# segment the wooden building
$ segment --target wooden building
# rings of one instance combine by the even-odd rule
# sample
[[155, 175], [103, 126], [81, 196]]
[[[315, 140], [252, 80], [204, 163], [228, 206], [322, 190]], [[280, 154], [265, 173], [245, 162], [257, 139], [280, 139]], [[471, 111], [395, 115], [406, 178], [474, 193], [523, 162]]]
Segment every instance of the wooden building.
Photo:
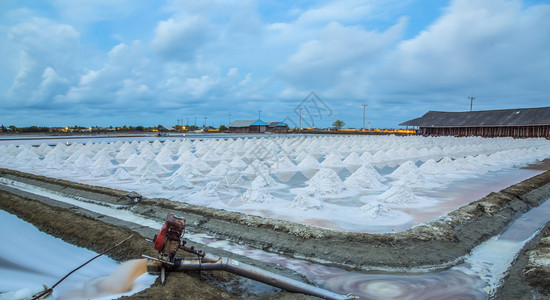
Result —
[[398, 125], [416, 128], [424, 135], [468, 136], [499, 137], [539, 137], [550, 138], [550, 107], [543, 107], [539, 108], [529, 108], [498, 110], [463, 112], [451, 112], [429, 111], [421, 117], [404, 122]]
[[233, 122], [229, 125], [229, 131], [232, 133], [262, 133], [266, 132], [269, 125], [263, 121], [259, 120], [237, 120]]
[[277, 132], [279, 133], [288, 132], [288, 124], [287, 124], [283, 122], [270, 122], [268, 125], [267, 131], [272, 132]]

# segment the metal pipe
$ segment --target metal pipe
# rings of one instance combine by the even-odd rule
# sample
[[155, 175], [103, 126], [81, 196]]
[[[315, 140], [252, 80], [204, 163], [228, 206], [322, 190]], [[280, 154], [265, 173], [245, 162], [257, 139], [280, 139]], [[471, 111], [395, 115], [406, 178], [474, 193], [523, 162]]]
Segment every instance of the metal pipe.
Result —
[[[342, 295], [311, 285], [271, 272], [228, 258], [222, 257], [217, 257], [207, 254], [202, 258], [176, 258], [173, 266], [166, 266], [168, 271], [187, 271], [210, 270], [222, 270], [248, 278], [257, 281], [292, 292], [301, 293], [315, 296], [326, 299], [354, 299], [356, 295]], [[147, 259], [148, 272], [152, 274], [158, 274], [163, 263], [155, 260]]]

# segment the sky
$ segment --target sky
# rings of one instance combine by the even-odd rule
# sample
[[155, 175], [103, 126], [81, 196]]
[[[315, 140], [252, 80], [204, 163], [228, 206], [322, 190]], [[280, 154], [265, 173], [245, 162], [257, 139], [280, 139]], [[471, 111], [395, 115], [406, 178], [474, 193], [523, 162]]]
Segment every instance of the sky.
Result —
[[468, 111], [473, 96], [473, 110], [485, 110], [550, 106], [550, 1], [521, 0], [340, 0], [336, 1], [216, 0], [211, 1], [79, 0], [2, 0], [0, 7], [0, 123], [6, 126], [135, 126], [205, 124], [216, 127], [238, 119], [287, 122], [291, 127], [329, 127], [336, 120], [343, 120], [348, 128], [361, 128], [365, 117], [365, 125], [374, 128], [399, 128], [398, 124], [420, 116], [429, 111]]

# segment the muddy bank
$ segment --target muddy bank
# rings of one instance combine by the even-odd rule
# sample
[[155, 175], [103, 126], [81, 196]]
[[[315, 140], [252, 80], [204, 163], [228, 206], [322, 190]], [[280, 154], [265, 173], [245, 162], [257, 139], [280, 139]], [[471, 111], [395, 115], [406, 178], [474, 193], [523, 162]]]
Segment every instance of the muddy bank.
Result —
[[[4, 210], [17, 216], [21, 219], [33, 224], [42, 231], [71, 243], [97, 252], [101, 252], [127, 237], [134, 236], [126, 242], [108, 253], [109, 257], [119, 261], [138, 258], [143, 254], [155, 256], [156, 254], [152, 247], [140, 233], [121, 226], [111, 224], [104, 222], [108, 217], [85, 215], [75, 207], [63, 207], [48, 205], [36, 200], [0, 190], [0, 209]], [[181, 272], [168, 274], [165, 286], [160, 286], [158, 281], [150, 288], [130, 297], [123, 297], [131, 299], [242, 299], [243, 297], [261, 299], [314, 299], [305, 295], [282, 292], [276, 289], [266, 293], [254, 294], [245, 288], [251, 283], [246, 279], [224, 272], [212, 272], [204, 271], [199, 273], [194, 272], [185, 273]]]
[[541, 174], [462, 207], [436, 220], [399, 233], [375, 234], [341, 232], [278, 220], [213, 209], [169, 201], [165, 199], [146, 199], [136, 204], [123, 197], [127, 192], [94, 187], [7, 170], [0, 170], [0, 176], [17, 180], [24, 181], [67, 194], [82, 195], [78, 192], [82, 186], [86, 186], [86, 198], [124, 205], [134, 212], [163, 222], [167, 212], [174, 212], [187, 218], [190, 231], [203, 232], [215, 237], [290, 256], [355, 268], [376, 269], [444, 268], [454, 264], [478, 244], [499, 233], [512, 221], [529, 209], [538, 205], [550, 196], [550, 171]]
[[508, 274], [504, 279], [501, 287], [493, 299], [550, 299], [550, 266], [547, 261], [550, 261], [550, 222], [540, 231], [540, 233], [527, 244], [518, 255], [511, 267]]

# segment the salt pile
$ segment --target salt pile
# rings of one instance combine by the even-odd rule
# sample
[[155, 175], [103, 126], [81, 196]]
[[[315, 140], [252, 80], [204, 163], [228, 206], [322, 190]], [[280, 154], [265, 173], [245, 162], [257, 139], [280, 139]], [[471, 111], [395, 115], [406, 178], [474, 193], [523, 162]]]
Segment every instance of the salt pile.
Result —
[[369, 164], [365, 164], [356, 171], [344, 181], [345, 187], [353, 189], [380, 189], [386, 186], [380, 182], [383, 180], [379, 173], [371, 166]]
[[421, 172], [426, 174], [433, 175], [442, 174], [442, 171], [437, 162], [433, 159], [429, 159], [420, 166], [419, 169]]
[[196, 168], [192, 165], [188, 163], [182, 165], [175, 171], [173, 175], [181, 175], [188, 180], [201, 180], [205, 178], [203, 174]]
[[425, 181], [424, 177], [421, 172], [415, 164], [411, 161], [406, 161], [408, 162], [403, 163], [394, 171], [389, 175], [389, 177], [403, 181], [404, 181], [410, 184], [420, 184]]
[[166, 165], [170, 165], [175, 163], [175, 162], [172, 158], [173, 155], [172, 151], [167, 148], [163, 148], [159, 153], [155, 158], [155, 159], [159, 164]]
[[297, 165], [298, 169], [319, 169], [321, 166], [317, 159], [316, 159], [310, 155], [308, 155]]
[[251, 183], [251, 187], [253, 188], [257, 188], [272, 187], [276, 185], [276, 183], [274, 179], [268, 174], [259, 174]]
[[334, 153], [331, 153], [327, 155], [321, 164], [322, 167], [340, 167], [342, 166], [342, 162], [339, 156]]
[[377, 218], [386, 217], [394, 215], [394, 213], [391, 209], [384, 205], [378, 202], [372, 202], [366, 204], [361, 207], [360, 206], [360, 211], [365, 215], [370, 218]]
[[135, 153], [134, 153], [130, 155], [130, 156], [123, 165], [127, 167], [139, 167], [145, 165], [145, 160]]
[[234, 157], [229, 164], [234, 168], [240, 170], [241, 170], [245, 169], [248, 165], [247, 163], [243, 161], [240, 157]]
[[154, 159], [156, 156], [155, 152], [153, 151], [151, 147], [142, 147], [142, 148], [140, 151], [140, 152], [139, 156], [143, 159], [147, 161], [148, 160]]
[[273, 196], [266, 190], [262, 188], [250, 188], [246, 190], [246, 191], [242, 196], [243, 203], [244, 202], [248, 202], [248, 203], [252, 202], [259, 203], [270, 203], [273, 198]]
[[161, 182], [157, 175], [150, 170], [145, 170], [139, 180], [140, 183], [149, 184], [161, 183]]
[[135, 173], [142, 173], [148, 171], [158, 174], [167, 173], [168, 171], [166, 168], [159, 164], [156, 160], [152, 159], [151, 159], [142, 166], [138, 167], [134, 172]]
[[166, 183], [163, 184], [162, 188], [166, 190], [176, 191], [178, 190], [185, 189], [189, 189], [193, 188], [193, 184], [188, 181], [183, 174], [179, 173], [175, 173], [171, 176], [170, 176]]
[[308, 189], [319, 193], [323, 195], [332, 194], [337, 194], [342, 192], [346, 189], [344, 184], [338, 175], [334, 170], [326, 168], [321, 168], [308, 182]]
[[321, 209], [323, 206], [323, 202], [321, 198], [317, 195], [316, 191], [307, 188], [300, 193], [299, 193], [289, 205], [290, 208], [296, 208], [304, 210], [313, 209]]
[[203, 196], [211, 198], [212, 197], [218, 197], [220, 193], [219, 184], [219, 182], [214, 181], [210, 181], [212, 182], [209, 182], [201, 189], [200, 194]]
[[203, 172], [208, 172], [213, 169], [205, 162], [201, 159], [197, 159], [193, 161], [192, 160], [191, 164], [200, 171]]
[[448, 157], [444, 157], [438, 162], [438, 166], [443, 174], [448, 173], [450, 173], [457, 170], [457, 167], [452, 159]]
[[209, 176], [218, 177], [222, 177], [226, 175], [231, 171], [234, 171], [233, 167], [231, 165], [224, 161], [220, 161], [217, 166], [208, 173]]
[[362, 165], [365, 161], [361, 159], [361, 158], [356, 152], [352, 152], [343, 162], [348, 165]]
[[395, 184], [388, 190], [377, 197], [377, 200], [383, 202], [391, 204], [411, 204], [417, 202], [416, 197], [409, 185], [400, 181]]
[[269, 167], [264, 163], [256, 159], [243, 171], [246, 174], [258, 174], [269, 173]]
[[122, 168], [117, 168], [113, 176], [113, 178], [117, 181], [121, 182], [130, 181], [134, 181], [134, 178], [126, 169]]
[[271, 166], [271, 170], [275, 171], [284, 172], [293, 172], [298, 171], [298, 168], [288, 157], [284, 156], [278, 160]]

